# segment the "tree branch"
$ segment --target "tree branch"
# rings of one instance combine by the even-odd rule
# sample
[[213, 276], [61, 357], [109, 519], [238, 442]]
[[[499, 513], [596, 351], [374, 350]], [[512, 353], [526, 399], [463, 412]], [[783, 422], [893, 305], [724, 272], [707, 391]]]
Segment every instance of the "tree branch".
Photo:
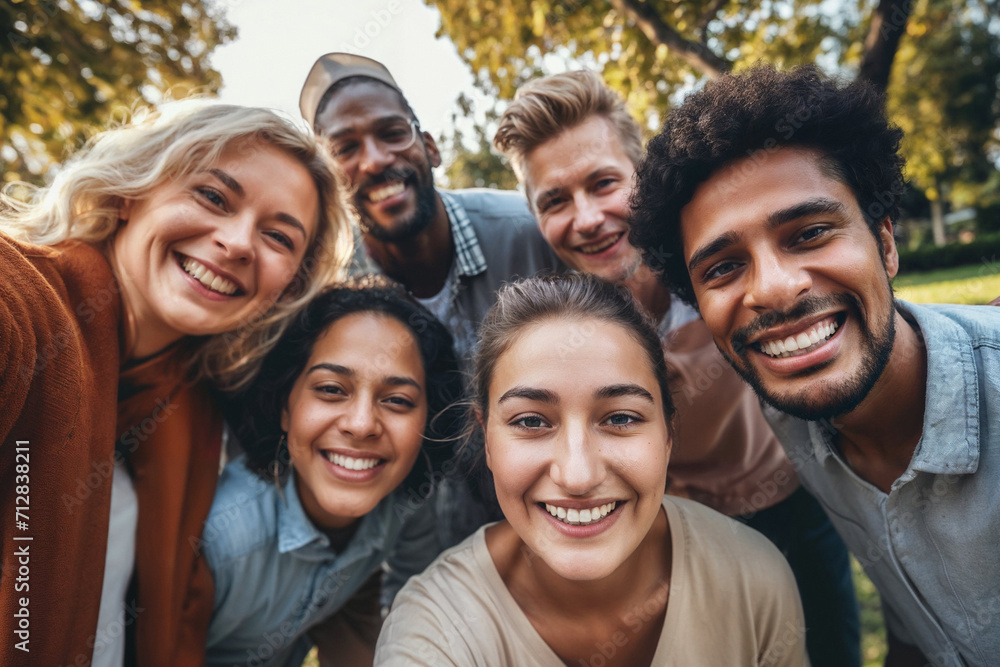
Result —
[[870, 81], [884, 92], [887, 88], [894, 58], [901, 38], [906, 28], [912, 6], [911, 0], [881, 0], [873, 14], [864, 45], [865, 52], [857, 78]]
[[731, 69], [731, 63], [721, 58], [702, 44], [686, 39], [664, 21], [660, 15], [648, 4], [640, 0], [610, 0], [612, 5], [622, 16], [632, 20], [652, 43], [665, 45], [680, 58], [704, 75], [715, 78]]
[[708, 25], [716, 16], [720, 10], [728, 4], [729, 0], [713, 0], [703, 13], [695, 29], [703, 45], [706, 41], [707, 36], [706, 32]]

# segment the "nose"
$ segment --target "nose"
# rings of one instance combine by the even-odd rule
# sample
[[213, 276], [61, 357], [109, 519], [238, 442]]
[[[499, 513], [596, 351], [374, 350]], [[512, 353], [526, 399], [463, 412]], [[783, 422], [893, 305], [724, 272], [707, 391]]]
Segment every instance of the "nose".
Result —
[[358, 399], [350, 402], [342, 413], [338, 421], [338, 427], [342, 433], [358, 440], [378, 437], [381, 432], [381, 422], [372, 401], [359, 396]]
[[363, 139], [358, 158], [358, 169], [363, 172], [373, 174], [382, 172], [395, 158], [395, 154], [384, 147], [373, 136], [367, 136]]
[[603, 223], [605, 219], [604, 212], [595, 200], [587, 192], [579, 192], [574, 197], [576, 213], [574, 221], [574, 226], [579, 233], [584, 236], [590, 236], [596, 234]]
[[765, 252], [754, 258], [744, 296], [744, 306], [759, 312], [772, 311], [785, 311], [792, 307], [801, 297], [811, 289], [812, 279], [810, 273], [794, 259], [771, 252]]
[[607, 470], [597, 441], [585, 426], [575, 427], [568, 424], [563, 433], [553, 461], [550, 468], [550, 476], [556, 484], [570, 495], [577, 496], [584, 496], [600, 485], [605, 479]]
[[251, 213], [248, 211], [220, 222], [215, 231], [214, 240], [216, 246], [223, 250], [226, 257], [247, 264], [251, 264], [255, 256], [254, 245], [254, 237], [256, 233], [256, 222]]

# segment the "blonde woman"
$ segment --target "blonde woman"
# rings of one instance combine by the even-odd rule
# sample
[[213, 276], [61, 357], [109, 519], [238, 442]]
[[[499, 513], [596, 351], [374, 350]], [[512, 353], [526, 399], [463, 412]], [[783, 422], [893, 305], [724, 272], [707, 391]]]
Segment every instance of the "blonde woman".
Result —
[[[1, 533], [5, 545], [27, 545], [28, 558], [3, 549], [4, 586], [0, 588], [3, 634], [0, 663], [17, 664], [30, 656], [31, 664], [123, 664], [127, 635], [134, 633], [135, 661], [145, 666], [201, 663], [212, 602], [212, 581], [196, 547], [217, 480], [222, 423], [209, 388], [233, 389], [245, 384], [282, 330], [284, 321], [340, 272], [349, 252], [349, 233], [329, 161], [313, 139], [270, 111], [198, 102], [176, 104], [95, 137], [65, 166], [53, 183], [26, 203], [4, 194], [0, 222], [0, 464]], [[7, 576], [23, 567], [23, 588]]]

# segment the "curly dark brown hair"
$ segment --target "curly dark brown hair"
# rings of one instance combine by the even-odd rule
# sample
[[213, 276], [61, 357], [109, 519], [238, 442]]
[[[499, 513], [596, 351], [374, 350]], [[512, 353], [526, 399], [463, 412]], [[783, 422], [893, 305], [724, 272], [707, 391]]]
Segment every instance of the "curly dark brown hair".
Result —
[[631, 197], [630, 242], [642, 251], [646, 263], [661, 276], [662, 282], [688, 303], [697, 305], [684, 257], [680, 225], [680, 211], [692, 199], [697, 188], [723, 166], [737, 159], [759, 158], [784, 146], [805, 147], [820, 152], [823, 171], [850, 187], [873, 234], [878, 239], [878, 225], [888, 216], [893, 223], [899, 217], [899, 202], [904, 190], [903, 157], [898, 153], [903, 132], [888, 122], [882, 94], [868, 82], [858, 81], [845, 85], [824, 75], [813, 65], [782, 72], [765, 65], [758, 65], [737, 75], [724, 75], [688, 97], [681, 106], [670, 113], [660, 133], [651, 140], [636, 173], [636, 184]]

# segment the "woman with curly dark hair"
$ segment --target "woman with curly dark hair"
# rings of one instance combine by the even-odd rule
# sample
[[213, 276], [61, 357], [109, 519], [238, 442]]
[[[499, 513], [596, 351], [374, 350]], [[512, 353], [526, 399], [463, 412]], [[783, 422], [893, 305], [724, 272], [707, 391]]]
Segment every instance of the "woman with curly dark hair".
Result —
[[233, 421], [247, 455], [226, 465], [201, 544], [215, 580], [216, 603], [207, 646], [207, 664], [299, 664], [313, 644], [306, 633], [335, 614], [388, 561], [391, 577], [398, 582], [423, 569], [441, 550], [428, 500], [449, 457], [461, 420], [456, 404], [462, 388], [450, 335], [440, 322], [387, 279], [368, 277], [321, 293], [293, 322], [268, 357], [253, 385], [236, 402], [242, 407]]

